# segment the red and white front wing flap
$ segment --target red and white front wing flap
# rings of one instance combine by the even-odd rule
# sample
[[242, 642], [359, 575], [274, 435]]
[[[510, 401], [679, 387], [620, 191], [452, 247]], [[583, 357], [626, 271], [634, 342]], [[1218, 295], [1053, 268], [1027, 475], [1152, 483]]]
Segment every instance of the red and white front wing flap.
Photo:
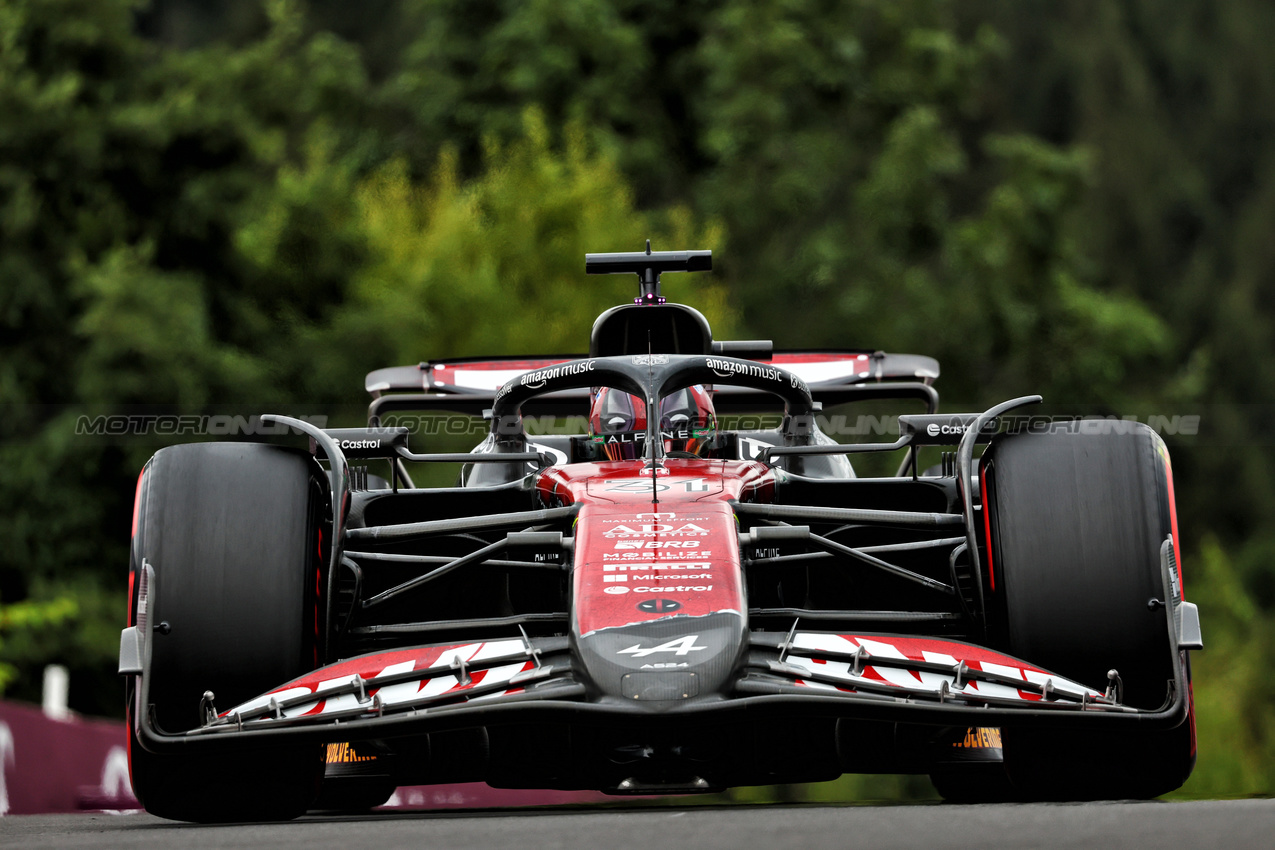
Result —
[[494, 699], [522, 692], [525, 683], [547, 677], [552, 668], [538, 665], [527, 643], [520, 639], [512, 639], [453, 645], [422, 647], [368, 654], [326, 666], [224, 712], [203, 728], [245, 726], [376, 714], [454, 699]]
[[[1052, 699], [1094, 705], [1108, 702], [1105, 695], [1066, 678], [1031, 665], [1023, 661], [974, 644], [931, 638], [888, 635], [841, 635], [822, 633], [795, 633], [787, 644], [786, 671], [801, 685], [824, 690], [887, 693], [892, 689], [913, 694], [928, 693], [979, 702], [1038, 703]], [[1015, 687], [1014, 682], [1023, 682], [1024, 688]], [[805, 670], [810, 678], [799, 675]]]

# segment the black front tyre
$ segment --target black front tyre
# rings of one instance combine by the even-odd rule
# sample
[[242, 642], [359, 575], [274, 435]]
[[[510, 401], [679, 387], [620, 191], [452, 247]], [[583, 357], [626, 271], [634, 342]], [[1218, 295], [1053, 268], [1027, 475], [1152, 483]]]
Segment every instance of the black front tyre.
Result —
[[[990, 449], [982, 467], [991, 531], [988, 562], [993, 636], [1011, 654], [1102, 692], [1109, 668], [1119, 670], [1125, 704], [1148, 711], [1162, 708], [1171, 692], [1176, 659], [1166, 604], [1170, 596], [1163, 577], [1162, 548], [1174, 529], [1169, 458], [1157, 435], [1143, 425], [1131, 425], [1123, 432], [1087, 433], [1082, 423], [1065, 423], [1046, 433], [1023, 433], [1002, 438]], [[1191, 712], [1177, 728], [1149, 730], [1130, 723], [1117, 731], [1003, 729], [1005, 768], [1015, 790], [1025, 799], [1056, 800], [1151, 798], [1182, 786], [1195, 762], [1194, 718]]]
[[148, 710], [163, 733], [178, 733], [200, 725], [199, 702], [204, 691], [213, 691], [218, 709], [228, 709], [317, 667], [318, 553], [322, 501], [312, 460], [303, 453], [261, 444], [203, 443], [166, 448], [153, 457], [139, 481], [131, 567], [135, 577], [145, 564], [153, 570], [148, 612], [153, 648], [149, 680], [149, 708], [137, 706], [135, 681], [129, 686], [130, 766], [134, 792], [148, 812], [171, 819], [204, 822], [279, 820], [300, 816], [318, 792], [324, 769], [321, 746], [309, 744], [221, 753], [150, 752], [136, 739], [136, 711]]

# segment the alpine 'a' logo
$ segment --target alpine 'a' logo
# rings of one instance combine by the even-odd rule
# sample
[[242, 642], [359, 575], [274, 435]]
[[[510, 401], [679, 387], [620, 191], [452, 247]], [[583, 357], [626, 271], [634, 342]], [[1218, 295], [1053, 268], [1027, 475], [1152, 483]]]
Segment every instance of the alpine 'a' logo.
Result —
[[695, 645], [698, 635], [693, 635], [673, 640], [652, 648], [641, 648], [639, 644], [618, 651], [617, 654], [628, 654], [636, 658], [643, 658], [656, 653], [670, 652], [680, 656], [684, 656], [693, 651], [701, 651], [709, 648]]
[[675, 600], [662, 598], [656, 599], [646, 599], [636, 605], [637, 609], [647, 613], [668, 613], [678, 610], [682, 607], [681, 603]]

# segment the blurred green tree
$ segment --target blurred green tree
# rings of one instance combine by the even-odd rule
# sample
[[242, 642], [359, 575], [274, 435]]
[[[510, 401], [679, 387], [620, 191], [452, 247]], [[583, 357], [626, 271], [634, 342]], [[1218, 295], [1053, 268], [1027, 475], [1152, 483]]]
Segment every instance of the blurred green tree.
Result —
[[[582, 287], [582, 257], [586, 250], [638, 248], [648, 236], [658, 244], [721, 247], [721, 228], [699, 222], [684, 206], [641, 212], [612, 154], [576, 127], [555, 141], [541, 113], [527, 110], [512, 138], [489, 141], [473, 179], [459, 173], [456, 154], [441, 152], [430, 177], [413, 176], [402, 158], [377, 160], [381, 145], [359, 121], [369, 95], [356, 51], [324, 32], [309, 34], [294, 4], [269, 3], [269, 31], [242, 47], [214, 44], [182, 52], [141, 41], [130, 29], [131, 2], [30, 4], [1, 2], [0, 99], [21, 120], [0, 130], [0, 222], [5, 238], [0, 270], [6, 272], [0, 430], [0, 494], [7, 516], [0, 534], [0, 578], [17, 601], [48, 602], [74, 590], [81, 615], [57, 640], [12, 642], [3, 652], [25, 675], [10, 692], [33, 698], [41, 664], [58, 656], [79, 676], [111, 655], [123, 603], [110, 613], [115, 578], [123, 571], [132, 480], [160, 439], [77, 435], [80, 415], [153, 410], [224, 413], [227, 405], [254, 404], [248, 413], [300, 401], [311, 406], [359, 399], [362, 374], [375, 367], [449, 354], [584, 350], [591, 317], [627, 294], [614, 279]], [[733, 316], [720, 289], [708, 286], [695, 300], [725, 332]], [[108, 683], [89, 673], [95, 687], [77, 707], [118, 714]]]

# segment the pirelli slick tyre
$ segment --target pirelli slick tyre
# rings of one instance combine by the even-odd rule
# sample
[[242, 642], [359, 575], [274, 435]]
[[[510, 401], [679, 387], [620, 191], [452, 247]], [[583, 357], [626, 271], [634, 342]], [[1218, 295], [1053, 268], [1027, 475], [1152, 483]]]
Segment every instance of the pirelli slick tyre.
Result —
[[[1175, 661], [1162, 556], [1165, 541], [1175, 535], [1171, 472], [1163, 442], [1145, 425], [1120, 423], [1122, 431], [1093, 429], [1083, 423], [1063, 423], [1048, 432], [1010, 435], [993, 443], [982, 466], [982, 479], [990, 538], [986, 565], [992, 638], [1012, 654], [1102, 692], [1110, 669], [1119, 671], [1125, 705], [1151, 710], [1162, 708], [1169, 696]], [[1021, 798], [1052, 800], [1151, 798], [1182, 786], [1195, 762], [1194, 716], [1191, 711], [1176, 729], [1146, 729], [1130, 723], [1116, 732], [1100, 731], [1003, 729], [1004, 764], [1011, 783]]]
[[936, 755], [929, 772], [930, 780], [941, 797], [947, 802], [967, 804], [1016, 801], [1021, 797], [1010, 781], [1002, 759], [1003, 747], [1000, 728], [969, 727], [963, 730], [955, 729], [955, 738], [949, 733], [938, 738], [936, 747], [931, 751]]
[[[312, 744], [222, 753], [149, 752], [137, 737], [137, 712], [146, 711], [163, 733], [178, 733], [199, 726], [201, 695], [212, 690], [218, 708], [231, 707], [315, 668], [320, 494], [308, 455], [272, 446], [234, 443], [203, 443], [166, 448], [154, 456], [139, 479], [131, 564], [133, 594], [141, 584], [136, 574], [149, 566], [148, 631], [153, 642], [147, 707], [139, 705], [135, 686], [129, 686], [130, 770], [134, 792], [148, 812], [170, 819], [205, 822], [289, 819], [301, 815], [318, 792], [323, 772], [322, 747]], [[130, 618], [136, 621], [135, 599]]]

